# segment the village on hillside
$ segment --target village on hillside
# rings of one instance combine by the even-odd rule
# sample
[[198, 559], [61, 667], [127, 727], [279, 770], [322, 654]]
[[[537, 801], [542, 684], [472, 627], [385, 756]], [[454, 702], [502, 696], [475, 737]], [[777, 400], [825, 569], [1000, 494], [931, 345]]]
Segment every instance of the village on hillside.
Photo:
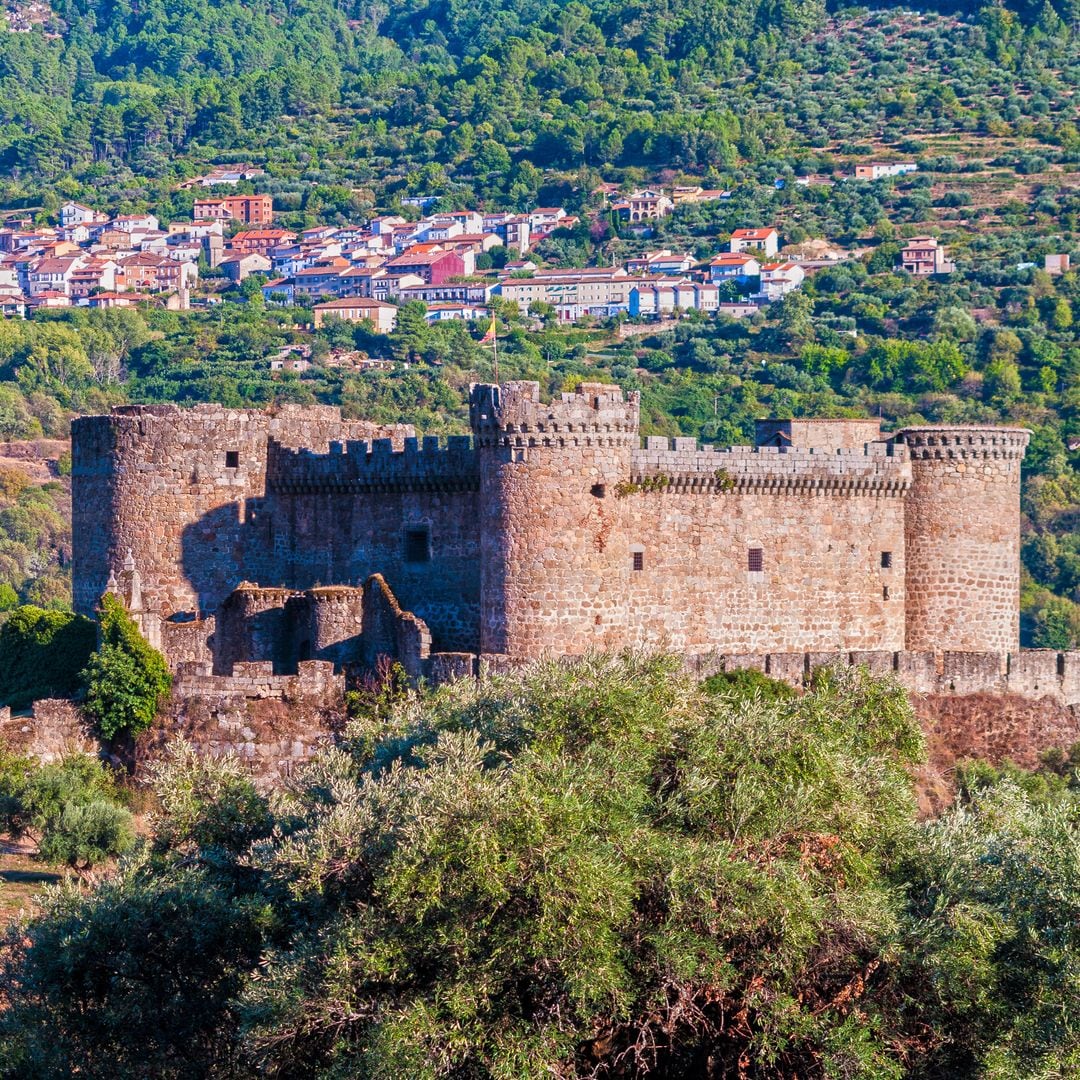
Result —
[[[376, 332], [392, 331], [401, 302], [422, 301], [428, 321], [489, 319], [493, 297], [517, 305], [522, 314], [548, 313], [564, 325], [591, 317], [663, 322], [691, 311], [742, 319], [799, 288], [809, 273], [855, 254], [824, 243], [822, 252], [786, 251], [776, 226], [756, 224], [734, 230], [723, 249], [706, 259], [668, 248], [646, 249], [613, 266], [547, 266], [532, 253], [538, 242], [579, 225], [580, 219], [560, 207], [538, 207], [523, 213], [466, 210], [428, 214], [413, 222], [401, 215], [376, 215], [362, 225], [327, 225], [296, 231], [276, 225], [271, 195], [237, 193], [196, 196], [191, 220], [173, 220], [164, 229], [152, 212], [112, 217], [76, 201], [62, 205], [55, 226], [16, 221], [0, 230], [0, 311], [21, 318], [40, 308], [120, 308], [152, 303], [179, 311], [220, 301], [222, 289], [254, 278], [268, 304], [311, 306], [316, 329], [328, 319], [369, 320]], [[625, 192], [605, 184], [597, 192], [624, 234], [647, 242], [656, 224], [682, 205], [730, 198], [730, 192], [687, 185]], [[899, 267], [917, 277], [950, 273], [954, 268], [936, 237], [912, 237], [900, 253]], [[258, 176], [259, 170], [241, 167], [215, 169], [185, 186], [221, 189]], [[915, 170], [913, 163], [859, 165], [853, 180], [875, 180]], [[422, 213], [434, 200], [410, 200]]]

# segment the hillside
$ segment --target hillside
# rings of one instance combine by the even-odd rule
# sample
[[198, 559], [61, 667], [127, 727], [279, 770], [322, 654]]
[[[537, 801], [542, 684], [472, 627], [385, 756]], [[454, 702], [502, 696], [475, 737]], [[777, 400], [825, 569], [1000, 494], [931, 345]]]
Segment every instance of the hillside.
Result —
[[992, 8], [977, 18], [889, 11], [824, 13], [823, 4], [743, 0], [665, 5], [510, 2], [336, 6], [329, 0], [298, 3], [93, 3], [57, 0], [53, 16], [0, 36], [0, 204], [49, 208], [72, 196], [181, 212], [191, 204], [173, 190], [174, 181], [211, 161], [259, 163], [280, 208], [316, 218], [350, 213], [396, 194], [419, 193], [521, 206], [547, 188], [563, 202], [582, 168], [617, 177], [627, 170], [684, 170], [726, 177], [757, 164], [805, 163], [812, 171], [829, 155], [859, 153], [921, 137], [948, 144], [956, 136], [1040, 150], [1049, 163], [1077, 142], [1074, 99], [1078, 59], [1069, 0], [1039, 6], [1025, 21]]

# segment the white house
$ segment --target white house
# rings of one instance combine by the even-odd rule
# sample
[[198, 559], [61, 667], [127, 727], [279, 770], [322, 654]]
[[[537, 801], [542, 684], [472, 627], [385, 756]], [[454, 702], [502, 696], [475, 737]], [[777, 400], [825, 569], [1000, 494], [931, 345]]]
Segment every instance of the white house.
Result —
[[756, 298], [768, 302], [772, 302], [800, 287], [805, 278], [805, 272], [801, 266], [792, 262], [778, 262], [776, 263], [764, 263], [761, 267], [760, 280], [761, 286]]
[[710, 280], [714, 282], [729, 281], [745, 282], [751, 278], [760, 276], [761, 270], [761, 262], [749, 253], [723, 253], [712, 259], [709, 265], [709, 272]]
[[740, 253], [752, 249], [760, 250], [767, 256], [775, 256], [779, 250], [779, 235], [777, 230], [771, 226], [767, 228], [758, 228], [736, 229], [732, 235], [729, 246], [731, 253]]
[[61, 207], [60, 212], [61, 226], [65, 228], [77, 225], [85, 225], [103, 222], [109, 220], [106, 215], [76, 202], [68, 202]]

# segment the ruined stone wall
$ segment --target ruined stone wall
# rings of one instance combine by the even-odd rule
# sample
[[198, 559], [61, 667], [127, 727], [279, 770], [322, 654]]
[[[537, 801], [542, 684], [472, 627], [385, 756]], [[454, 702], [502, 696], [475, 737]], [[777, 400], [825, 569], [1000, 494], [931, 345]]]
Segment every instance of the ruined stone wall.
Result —
[[101, 745], [90, 723], [77, 704], [67, 699], [41, 699], [33, 704], [31, 716], [12, 716], [9, 709], [0, 709], [0, 741], [11, 749], [34, 756], [46, 763], [58, 761], [68, 754], [77, 753], [98, 754]]
[[169, 663], [171, 669], [175, 671], [181, 664], [212, 664], [212, 649], [215, 626], [215, 616], [209, 616], [181, 621], [164, 621], [160, 623], [159, 634], [161, 649]]
[[293, 594], [285, 588], [270, 588], [244, 582], [222, 602], [216, 618], [213, 655], [213, 670], [216, 675], [226, 676], [232, 674], [236, 664], [267, 661], [276, 674], [284, 674], [297, 663], [293, 647], [293, 637], [286, 613], [286, 603]]
[[[218, 679], [231, 677], [253, 666], [270, 672], [276, 678], [295, 676], [311, 661], [327, 662], [338, 673], [347, 665], [364, 664], [373, 668], [381, 655], [400, 661], [411, 676], [418, 678], [425, 675], [432, 637], [424, 621], [402, 608], [382, 576], [374, 575], [360, 588], [343, 586], [323, 587], [302, 591], [264, 587], [245, 582], [229, 596], [218, 611], [212, 663], [197, 662], [176, 667], [182, 675], [212, 675]], [[181, 686], [198, 686], [184, 681]]]
[[141, 572], [145, 605], [168, 616], [178, 611], [213, 610], [245, 577], [276, 585], [268, 555], [263, 511], [268, 440], [325, 451], [331, 440], [392, 436], [400, 442], [412, 428], [342, 420], [337, 408], [285, 406], [272, 411], [234, 410], [204, 404], [189, 410], [171, 406], [131, 406], [115, 410], [108, 416], [78, 418], [73, 423], [73, 573], [76, 610], [91, 615], [111, 573], [119, 576], [129, 550]]
[[285, 606], [287, 622], [289, 623], [297, 662], [312, 660], [330, 661], [338, 668], [359, 658], [361, 648], [360, 639], [363, 623], [363, 589], [341, 586], [332, 586], [312, 589], [288, 598]]
[[905, 688], [916, 695], [950, 695], [995, 694], [1035, 700], [1050, 698], [1065, 705], [1080, 706], [1080, 652], [1058, 652], [1051, 650], [1019, 650], [1012, 652], [850, 650], [735, 654], [714, 652], [686, 656], [686, 667], [704, 677], [717, 672], [751, 668], [796, 686], [803, 686], [815, 668], [834, 664], [866, 666], [874, 675], [894, 674]]
[[365, 587], [363, 597], [363, 617], [362, 656], [368, 667], [374, 667], [379, 657], [384, 656], [397, 660], [411, 677], [418, 678], [428, 674], [427, 660], [431, 652], [432, 636], [426, 624], [413, 613], [403, 609], [381, 575], [373, 575]]
[[[479, 478], [476, 455], [469, 436], [453, 436], [446, 440], [406, 438], [398, 449], [388, 440], [361, 440], [332, 444], [327, 455], [292, 451], [271, 446], [267, 506], [272, 561], [280, 578], [296, 589], [331, 584], [361, 585], [375, 572], [389, 580], [401, 604], [427, 622], [439, 649], [477, 649], [480, 595]], [[419, 530], [427, 536], [427, 559], [411, 559], [407, 538], [409, 530]]]
[[913, 481], [906, 508], [907, 649], [1015, 650], [1019, 643], [1020, 514], [1020, 469], [1029, 433], [1019, 428], [921, 427], [898, 432], [897, 438], [910, 452]]
[[152, 729], [140, 737], [136, 751], [136, 767], [160, 755], [166, 743], [182, 735], [204, 753], [219, 756], [232, 752], [248, 765], [254, 775], [267, 783], [277, 783], [302, 764], [344, 723], [344, 678], [334, 673], [333, 664], [314, 661], [301, 663], [297, 674], [289, 676], [274, 675], [271, 663], [238, 663], [230, 677], [183, 672], [177, 677], [170, 701]]

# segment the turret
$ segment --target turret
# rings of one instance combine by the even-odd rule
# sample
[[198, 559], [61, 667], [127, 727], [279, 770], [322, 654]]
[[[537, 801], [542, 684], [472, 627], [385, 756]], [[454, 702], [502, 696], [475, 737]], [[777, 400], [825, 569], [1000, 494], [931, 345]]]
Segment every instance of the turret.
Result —
[[1031, 432], [1020, 428], [929, 426], [901, 430], [895, 438], [909, 448], [913, 478], [905, 509], [906, 569], [906, 647], [911, 650], [1004, 651], [1019, 648], [1020, 514], [1020, 467]]
[[612, 528], [610, 502], [615, 485], [629, 476], [632, 450], [638, 445], [638, 394], [625, 399], [619, 387], [587, 383], [552, 404], [541, 403], [538, 382], [516, 382], [473, 387], [470, 408], [480, 467], [481, 559], [481, 651], [522, 657], [581, 653], [604, 644], [604, 639], [625, 620], [625, 609], [609, 589], [605, 596], [611, 556], [605, 553]]

